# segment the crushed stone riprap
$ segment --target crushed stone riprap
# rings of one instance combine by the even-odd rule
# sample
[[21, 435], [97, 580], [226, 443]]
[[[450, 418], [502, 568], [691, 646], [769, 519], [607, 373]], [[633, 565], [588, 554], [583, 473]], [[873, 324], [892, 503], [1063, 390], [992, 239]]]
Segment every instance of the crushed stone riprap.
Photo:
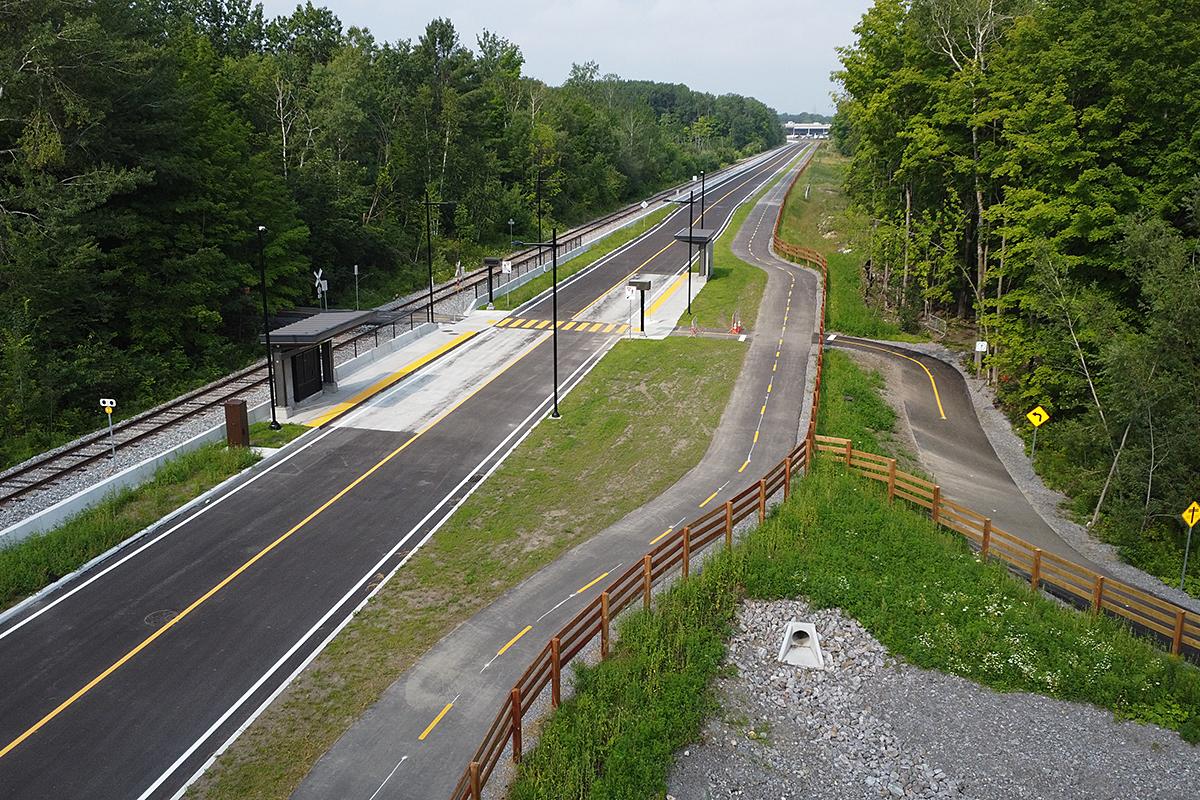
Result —
[[[958, 677], [914, 667], [895, 658], [857, 622], [837, 609], [814, 610], [804, 601], [746, 602], [741, 607], [717, 689], [723, 712], [705, 725], [701, 743], [677, 753], [667, 795], [678, 800], [709, 800], [715, 798], [984, 798], [988, 800], [1072, 798], [1124, 798], [1176, 800], [1193, 796], [1200, 783], [1200, 752], [1170, 730], [1116, 720], [1108, 710], [1024, 693], [1001, 694]], [[813, 671], [776, 661], [786, 624], [794, 619], [816, 624], [827, 668]]]

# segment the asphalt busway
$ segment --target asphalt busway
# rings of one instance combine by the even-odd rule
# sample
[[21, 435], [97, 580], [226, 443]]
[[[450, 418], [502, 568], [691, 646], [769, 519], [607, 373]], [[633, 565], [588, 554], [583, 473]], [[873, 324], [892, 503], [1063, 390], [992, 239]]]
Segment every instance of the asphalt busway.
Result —
[[[548, 410], [551, 373], [549, 331], [530, 331], [528, 345], [419, 430], [384, 432], [336, 424], [144, 543], [119, 552], [0, 624], [0, 795], [6, 798], [81, 797], [173, 797], [310, 661], [373, 591], [373, 576], [392, 573]], [[559, 289], [560, 316], [577, 314], [671, 246], [680, 212]], [[796, 154], [796, 147], [789, 147], [715, 192], [707, 213], [720, 220]], [[609, 336], [561, 334], [559, 364], [565, 390], [578, 380], [612, 342]], [[500, 329], [477, 337], [514, 335]]]

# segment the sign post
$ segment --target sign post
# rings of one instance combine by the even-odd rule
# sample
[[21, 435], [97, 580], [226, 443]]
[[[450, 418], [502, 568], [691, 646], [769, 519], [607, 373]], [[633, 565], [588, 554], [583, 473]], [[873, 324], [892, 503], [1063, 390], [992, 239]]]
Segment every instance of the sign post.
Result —
[[[104, 410], [107, 415], [110, 447], [110, 454], [109, 458], [115, 458], [115, 443], [113, 437], [113, 427], [112, 416], [116, 403], [115, 399], [101, 398], [100, 405]], [[1186, 560], [1185, 562], [1185, 570], [1186, 568]]]
[[359, 286], [358, 284], [359, 268], [358, 264], [355, 264], [353, 270], [355, 282], [356, 311], [360, 309], [359, 298]]
[[976, 375], [978, 376], [982, 369], [982, 356], [988, 352], [988, 342], [984, 340], [980, 340], [975, 343], [975, 363]]
[[1050, 416], [1043, 407], [1039, 405], [1029, 412], [1026, 416], [1034, 428], [1033, 439], [1031, 449], [1031, 460], [1036, 452], [1036, 442], [1038, 429], [1046, 422], [1050, 419]]
[[629, 281], [628, 287], [637, 290], [640, 294], [640, 332], [645, 333], [645, 298], [647, 293], [651, 288], [651, 281], [646, 279], [637, 279]]
[[313, 272], [313, 274], [315, 279], [314, 284], [318, 295], [318, 299], [323, 309], [325, 308], [324, 297], [327, 287], [327, 282], [322, 279], [323, 269], [319, 269]]
[[1200, 521], [1200, 503], [1193, 502], [1181, 515], [1188, 526], [1188, 532], [1186, 541], [1180, 587], [1181, 591], [1184, 590], [1189, 555], [1193, 529]]

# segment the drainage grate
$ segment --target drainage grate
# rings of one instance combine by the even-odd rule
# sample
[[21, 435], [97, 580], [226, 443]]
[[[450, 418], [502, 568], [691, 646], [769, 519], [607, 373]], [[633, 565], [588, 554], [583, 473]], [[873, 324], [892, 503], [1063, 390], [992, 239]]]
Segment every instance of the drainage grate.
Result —
[[144, 624], [152, 628], [157, 628], [167, 623], [178, 615], [178, 610], [169, 609], [165, 609], [149, 613], [144, 619]]

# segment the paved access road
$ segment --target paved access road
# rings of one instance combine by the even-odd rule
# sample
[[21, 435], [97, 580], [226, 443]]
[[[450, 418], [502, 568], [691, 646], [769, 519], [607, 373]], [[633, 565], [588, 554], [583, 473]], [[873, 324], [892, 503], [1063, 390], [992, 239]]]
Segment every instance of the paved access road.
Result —
[[1029, 503], [998, 457], [980, 424], [964, 378], [955, 368], [937, 358], [900, 345], [831, 334], [827, 344], [888, 359], [899, 366], [903, 381], [892, 388], [900, 393], [922, 462], [932, 473], [946, 496], [992, 518], [997, 527], [1032, 544], [1093, 570], [1104, 573], [1105, 569], [1082, 555], [1061, 538]]
[[[415, 385], [407, 379], [372, 403], [312, 438], [283, 459], [256, 470], [172, 527], [120, 551], [0, 624], [0, 794], [6, 798], [133, 798], [174, 796], [310, 660], [368, 596], [378, 574], [388, 575], [432, 532], [470, 490], [548, 410], [551, 368], [548, 332], [493, 330], [464, 345], [461, 358], [491, 352], [485, 378], [469, 390], [446, 398], [407, 429], [367, 424], [393, 397]], [[558, 295], [561, 316], [582, 315], [607, 291], [675, 246], [670, 243], [679, 221], [680, 214], [565, 285]], [[791, 146], [711, 193], [710, 218], [720, 220], [798, 152]], [[580, 378], [612, 342], [611, 336], [561, 334], [558, 360], [564, 388]], [[501, 336], [513, 344], [506, 351], [485, 350]]]
[[[791, 175], [785, 175], [754, 208], [734, 239], [734, 250], [743, 260], [759, 265], [768, 273], [768, 283], [738, 380], [704, 459], [667, 492], [577, 547], [484, 609], [437, 645], [387, 690], [383, 698], [321, 759], [294, 796], [300, 800], [339, 798], [427, 800], [447, 796], [486, 732], [507, 692], [548, 639], [633, 561], [640, 559], [662, 536], [744, 488], [785, 456], [798, 440], [800, 414], [808, 395], [805, 382], [818, 302], [819, 278], [814, 272], [774, 258], [769, 251], [774, 222]], [[729, 213], [724, 205], [706, 216], [707, 227], [718, 227]], [[533, 311], [521, 316], [538, 318]]]

